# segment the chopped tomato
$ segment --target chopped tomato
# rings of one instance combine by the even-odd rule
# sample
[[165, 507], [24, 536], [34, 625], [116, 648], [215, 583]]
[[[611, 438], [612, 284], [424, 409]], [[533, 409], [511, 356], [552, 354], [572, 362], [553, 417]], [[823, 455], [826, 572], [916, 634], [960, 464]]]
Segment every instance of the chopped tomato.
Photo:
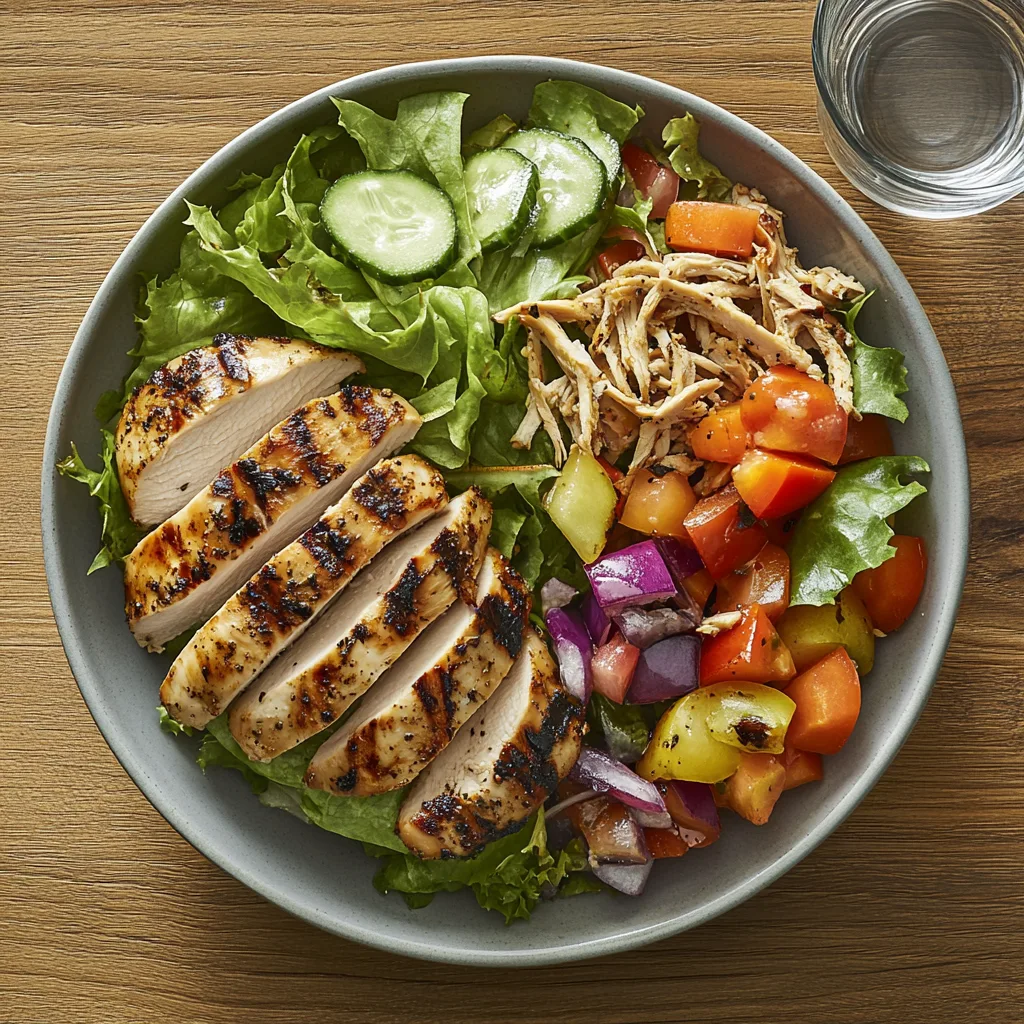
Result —
[[747, 431], [742, 422], [742, 402], [734, 402], [722, 406], [710, 413], [690, 430], [689, 437], [692, 450], [697, 458], [705, 461], [729, 464], [736, 464], [742, 459], [747, 447], [748, 439]]
[[838, 465], [844, 465], [851, 462], [874, 457], [893, 454], [894, 448], [885, 417], [879, 415], [867, 414], [858, 421], [851, 418], [849, 422], [846, 440]]
[[776, 366], [760, 376], [748, 387], [741, 402], [743, 423], [756, 447], [810, 456], [834, 465], [842, 454], [847, 435], [848, 419], [846, 412], [838, 405], [832, 389], [825, 383], [789, 366]]
[[769, 684], [786, 684], [796, 673], [792, 656], [760, 605], [756, 603], [743, 609], [740, 621], [736, 626], [704, 640], [701, 646], [700, 667], [700, 686], [706, 686], [713, 683], [739, 681]]
[[[614, 485], [624, 478], [625, 474], [603, 457], [598, 456], [597, 460]], [[626, 501], [626, 497], [616, 486], [616, 490], [619, 496], [615, 509], [615, 517], [617, 521], [620, 518]]]
[[689, 536], [683, 522], [698, 501], [685, 475], [677, 470], [661, 474], [643, 471], [636, 474], [620, 518], [622, 525], [647, 535], [672, 537], [688, 541]]
[[686, 854], [690, 847], [674, 827], [665, 829], [644, 828], [644, 835], [648, 851], [653, 859], [663, 859], [680, 857]]
[[666, 240], [669, 247], [678, 251], [694, 251], [729, 257], [749, 257], [753, 250], [754, 237], [759, 217], [758, 210], [725, 203], [685, 201], [672, 203], [668, 210], [666, 220]]
[[888, 545], [896, 549], [896, 555], [875, 568], [861, 571], [854, 577], [852, 588], [866, 606], [873, 625], [886, 633], [896, 630], [906, 622], [917, 603], [923, 588], [927, 567], [927, 556], [923, 541], [916, 536], [894, 535]]
[[827, 488], [835, 476], [835, 471], [812, 459], [797, 455], [784, 455], [759, 449], [751, 449], [733, 471], [733, 481], [742, 499], [757, 518], [774, 518], [786, 515], [808, 505]]
[[700, 608], [704, 608], [711, 593], [715, 586], [715, 582], [707, 570], [702, 569], [683, 580], [682, 586]]
[[785, 548], [792, 538], [795, 527], [799, 521], [800, 510], [789, 515], [768, 520], [764, 523], [769, 541], [780, 547]]
[[665, 219], [671, 204], [677, 199], [679, 187], [679, 178], [673, 169], [662, 164], [643, 148], [633, 143], [626, 143], [622, 149], [622, 159], [636, 188], [647, 198], [651, 199], [653, 205], [650, 216], [655, 219]]
[[601, 253], [597, 259], [599, 267], [606, 278], [611, 278], [616, 270], [623, 265], [643, 258], [646, 254], [646, 249], [640, 242], [629, 240], [616, 243]]
[[[680, 835], [689, 846], [701, 848], [711, 845], [720, 837], [720, 824], [715, 828], [705, 820], [696, 818], [690, 811], [674, 787], [663, 782], [656, 783], [665, 801], [667, 810], [675, 823]], [[697, 783], [687, 785], [704, 785]]]
[[718, 582], [716, 606], [718, 611], [733, 610], [756, 603], [761, 605], [769, 619], [773, 622], [779, 618], [788, 606], [790, 585], [790, 559], [783, 549], [769, 541], [752, 561], [721, 578]]
[[823, 777], [823, 762], [820, 754], [804, 751], [787, 744], [783, 753], [779, 758], [786, 770], [785, 790], [788, 790], [813, 781], [820, 781]]
[[685, 520], [684, 526], [712, 578], [716, 580], [753, 558], [764, 545], [766, 538], [764, 527], [741, 499], [736, 487], [731, 484], [719, 491], [697, 502]]
[[797, 706], [787, 732], [787, 742], [800, 750], [821, 754], [834, 754], [840, 751], [851, 734], [859, 715], [861, 703], [861, 690], [856, 666], [844, 648], [840, 647], [799, 675], [784, 689]]
[[615, 703], [622, 704], [631, 682], [640, 654], [640, 650], [626, 641], [621, 635], [617, 634], [609, 642], [598, 648], [593, 654], [591, 664], [594, 686], [596, 690]]
[[785, 788], [786, 769], [777, 755], [757, 753], [743, 753], [737, 771], [725, 781], [722, 796], [724, 805], [755, 825], [767, 824], [775, 805]]

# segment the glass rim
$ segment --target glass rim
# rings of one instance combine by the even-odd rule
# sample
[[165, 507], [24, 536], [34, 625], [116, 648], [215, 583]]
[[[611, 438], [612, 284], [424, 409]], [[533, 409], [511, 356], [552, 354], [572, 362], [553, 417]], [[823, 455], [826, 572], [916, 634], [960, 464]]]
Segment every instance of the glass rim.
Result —
[[823, 9], [831, 4], [833, 0], [817, 0], [813, 22], [811, 43], [812, 69], [818, 95], [833, 126], [848, 147], [870, 167], [880, 171], [900, 184], [920, 193], [930, 194], [937, 197], [948, 196], [969, 197], [991, 195], [994, 191], [1005, 192], [1005, 201], [1024, 192], [1024, 168], [1020, 174], [1001, 183], [994, 189], [992, 185], [952, 186], [946, 184], [938, 185], [929, 180], [910, 175], [903, 168], [882, 156], [867, 149], [849, 130], [845, 119], [840, 113], [831, 90], [824, 65], [825, 31]]

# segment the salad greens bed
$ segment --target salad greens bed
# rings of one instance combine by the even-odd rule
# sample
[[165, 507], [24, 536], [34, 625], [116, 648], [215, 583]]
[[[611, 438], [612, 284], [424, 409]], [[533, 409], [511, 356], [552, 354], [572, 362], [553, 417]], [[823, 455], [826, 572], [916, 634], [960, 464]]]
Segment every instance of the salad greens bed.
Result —
[[[463, 137], [463, 93], [437, 91], [401, 100], [393, 121], [352, 100], [335, 100], [339, 121], [303, 135], [286, 161], [264, 175], [243, 173], [221, 209], [190, 204], [177, 270], [145, 281], [138, 300], [135, 364], [120, 389], [104, 394], [96, 408], [102, 431], [101, 470], [92, 470], [74, 449], [59, 469], [89, 487], [103, 515], [102, 546], [89, 571], [123, 560], [139, 539], [117, 480], [111, 424], [133, 389], [161, 365], [223, 332], [288, 335], [359, 353], [367, 363], [366, 383], [391, 388], [411, 401], [426, 421], [409, 448], [441, 467], [453, 492], [476, 484], [494, 503], [493, 541], [533, 586], [554, 576], [583, 588], [582, 563], [542, 508], [542, 495], [556, 471], [549, 439], [540, 433], [529, 451], [510, 446], [527, 398], [527, 372], [517, 325], [497, 329], [490, 315], [520, 301], [573, 296], [590, 280], [584, 273], [603, 234], [616, 225], [642, 231], [664, 252], [664, 225], [648, 221], [652, 203], [637, 192], [631, 206], [617, 203], [625, 174], [617, 153], [644, 113], [576, 83], [551, 81], [536, 86], [527, 126], [564, 132], [587, 144], [606, 166], [607, 196], [596, 220], [578, 234], [545, 249], [531, 246], [531, 229], [505, 248], [483, 254], [473, 228], [463, 161], [504, 141], [519, 125], [504, 115]], [[263, 802], [361, 843], [381, 862], [376, 887], [401, 892], [413, 907], [425, 905], [435, 892], [470, 887], [481, 904], [513, 919], [527, 916], [543, 894], [599, 890], [577, 840], [558, 853], [548, 851], [543, 809], [517, 834], [506, 836], [469, 861], [422, 862], [410, 854], [393, 832], [403, 791], [367, 798], [340, 798], [302, 786], [304, 768], [333, 728], [266, 764], [250, 762], [234, 741], [222, 716], [210, 723], [201, 743], [199, 764], [239, 770]], [[364, 169], [410, 172], [440, 188], [451, 202], [457, 226], [457, 260], [437, 279], [390, 285], [353, 266], [333, 243], [320, 218], [321, 200], [337, 177]], [[793, 540], [793, 603], [826, 604], [864, 566], [881, 564], [890, 532], [884, 520], [924, 488], [899, 477], [928, 469], [921, 459], [899, 456], [874, 469], [850, 465], [804, 515]], [[905, 372], [899, 351], [869, 347], [857, 338], [852, 352], [856, 408], [904, 420]], [[671, 120], [664, 128], [665, 158], [684, 181], [681, 197], [727, 199], [732, 184], [698, 149], [699, 124], [689, 115]], [[650, 728], [639, 709], [599, 700], [590, 707], [591, 729], [609, 742], [633, 743]], [[863, 299], [843, 315], [851, 334]], [[162, 725], [170, 732], [191, 732], [162, 713]]]

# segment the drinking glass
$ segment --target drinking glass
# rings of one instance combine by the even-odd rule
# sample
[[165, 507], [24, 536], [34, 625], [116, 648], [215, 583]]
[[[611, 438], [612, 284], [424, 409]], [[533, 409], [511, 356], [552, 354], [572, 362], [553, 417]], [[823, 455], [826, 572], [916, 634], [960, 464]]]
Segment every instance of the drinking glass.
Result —
[[972, 215], [994, 207], [1024, 191], [1024, 0], [820, 0], [814, 22], [812, 49], [818, 96], [818, 119], [830, 155], [848, 180], [873, 201], [900, 213], [929, 219], [947, 219]]

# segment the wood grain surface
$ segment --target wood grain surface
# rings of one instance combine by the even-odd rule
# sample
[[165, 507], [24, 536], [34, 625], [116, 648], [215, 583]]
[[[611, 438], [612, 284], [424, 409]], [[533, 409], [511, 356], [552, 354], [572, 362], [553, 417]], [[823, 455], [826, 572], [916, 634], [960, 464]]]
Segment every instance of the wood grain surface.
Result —
[[[810, 52], [811, 0], [561, 3], [276, 0], [272, 3], [7, 2], [0, 16], [3, 360], [0, 364], [0, 534], [0, 1023], [362, 1021], [367, 1022], [809, 1022], [1016, 1022], [1024, 1018], [1024, 436], [1020, 357], [1024, 340], [1024, 198], [975, 219], [945, 224], [908, 221], [878, 209], [848, 186], [827, 157], [815, 119]], [[812, 856], [758, 897], [708, 926], [643, 950], [576, 966], [514, 972], [448, 969], [374, 952], [318, 932], [269, 905], [200, 856], [159, 817], [114, 760], [77, 693], [52, 620], [42, 567], [38, 520], [40, 456], [49, 403], [74, 331], [109, 266], [149, 213], [201, 161], [251, 123], [315, 88], [378, 66], [437, 57], [529, 52], [581, 58], [640, 72], [700, 93], [775, 136], [836, 186], [865, 218], [902, 267], [932, 319], [957, 385], [970, 452], [974, 494], [972, 560], [958, 626], [932, 700], [896, 763], [851, 819]]]

